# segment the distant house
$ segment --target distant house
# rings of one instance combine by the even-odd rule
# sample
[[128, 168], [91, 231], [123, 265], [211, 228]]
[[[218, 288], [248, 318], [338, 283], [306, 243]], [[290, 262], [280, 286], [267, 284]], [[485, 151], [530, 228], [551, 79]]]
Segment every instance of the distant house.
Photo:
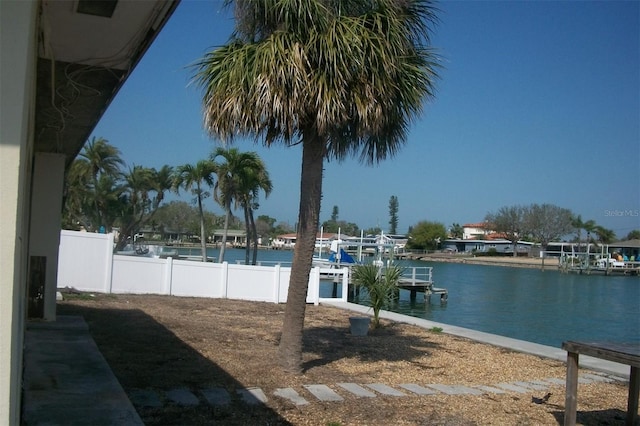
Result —
[[[458, 253], [486, 253], [493, 248], [497, 253], [508, 254], [513, 254], [514, 247], [511, 241], [504, 239], [447, 239], [442, 244], [443, 250]], [[517, 243], [516, 250], [519, 255], [530, 255], [534, 243], [523, 241], [518, 241]]]
[[271, 241], [271, 245], [273, 249], [292, 249], [295, 247], [295, 243], [297, 238], [297, 234], [293, 233], [285, 234], [279, 235]]
[[[336, 233], [322, 233], [318, 232], [316, 236], [316, 242], [315, 246], [317, 249], [321, 248], [324, 250], [328, 249], [333, 241], [337, 241], [339, 239], [343, 242], [353, 238], [344, 234], [340, 235]], [[270, 242], [273, 249], [294, 249], [297, 235], [294, 232], [289, 234], [285, 234], [279, 235]]]
[[[245, 247], [247, 239], [245, 230], [227, 229], [227, 245], [230, 245], [234, 247]], [[221, 243], [223, 238], [224, 233], [224, 229], [215, 229], [213, 235], [213, 243]]]
[[482, 222], [478, 223], [469, 223], [463, 225], [463, 240], [483, 239], [494, 232], [492, 225], [487, 222]]

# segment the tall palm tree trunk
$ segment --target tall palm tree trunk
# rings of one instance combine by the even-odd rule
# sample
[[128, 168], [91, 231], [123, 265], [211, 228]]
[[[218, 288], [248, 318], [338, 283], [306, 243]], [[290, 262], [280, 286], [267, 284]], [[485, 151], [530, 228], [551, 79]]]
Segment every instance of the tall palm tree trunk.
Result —
[[300, 373], [302, 369], [302, 339], [309, 275], [311, 268], [317, 233], [321, 200], [324, 150], [324, 142], [315, 134], [313, 138], [306, 138], [303, 143], [300, 201], [297, 236], [289, 285], [281, 338], [279, 346], [279, 361], [284, 370], [294, 373]]
[[222, 263], [224, 260], [225, 250], [226, 246], [228, 229], [230, 216], [230, 207], [228, 204], [225, 209], [225, 220], [224, 225], [223, 236], [220, 250], [219, 255], [218, 263]]
[[250, 265], [251, 245], [251, 229], [249, 217], [249, 208], [246, 204], [244, 207], [245, 227], [245, 265]]
[[253, 239], [252, 265], [256, 265], [257, 261], [258, 240], [258, 236], [252, 208], [249, 211], [249, 217], [251, 226], [251, 230]]
[[[202, 262], [207, 262], [206, 245], [205, 227], [204, 222], [204, 214], [203, 210], [202, 199], [199, 194], [197, 198], [200, 220], [200, 234], [201, 242]], [[200, 188], [197, 189], [200, 190]]]

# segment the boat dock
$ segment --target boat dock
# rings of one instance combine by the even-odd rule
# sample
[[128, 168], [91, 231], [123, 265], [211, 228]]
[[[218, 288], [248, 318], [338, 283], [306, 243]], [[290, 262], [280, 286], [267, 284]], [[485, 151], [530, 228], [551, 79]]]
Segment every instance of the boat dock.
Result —
[[559, 260], [559, 267], [560, 271], [565, 273], [592, 274], [617, 275], [631, 275], [640, 276], [640, 262], [627, 260], [615, 260], [611, 257], [599, 255], [592, 253], [575, 253], [570, 255], [563, 253]]
[[433, 267], [412, 267], [405, 270], [397, 285], [400, 288], [410, 291], [410, 298], [412, 301], [416, 299], [418, 292], [424, 293], [425, 301], [430, 301], [431, 295], [435, 294], [440, 296], [441, 303], [446, 303], [448, 299], [448, 293], [447, 289], [434, 286], [433, 277]]
[[[398, 289], [408, 290], [410, 293], [410, 300], [415, 301], [417, 297], [417, 293], [423, 293], [425, 301], [429, 302], [432, 295], [439, 295], [441, 303], [446, 303], [448, 299], [448, 290], [445, 288], [435, 287], [433, 280], [433, 267], [411, 267], [405, 269], [397, 284]], [[333, 269], [325, 269], [321, 270], [321, 276], [323, 280], [332, 281], [334, 285], [334, 289], [333, 293], [337, 295], [337, 284], [342, 283], [342, 272], [337, 268]], [[351, 281], [351, 276], [349, 276], [349, 285], [352, 289], [351, 294], [355, 295], [359, 294], [359, 290]], [[342, 267], [350, 268], [355, 264], [341, 264]]]

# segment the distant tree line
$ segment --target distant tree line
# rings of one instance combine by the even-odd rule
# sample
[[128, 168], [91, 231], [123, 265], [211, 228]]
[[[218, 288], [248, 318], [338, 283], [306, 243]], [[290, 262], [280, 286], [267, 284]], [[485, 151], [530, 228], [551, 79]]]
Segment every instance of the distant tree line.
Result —
[[[266, 167], [255, 152], [241, 152], [234, 148], [229, 149], [217, 148], [208, 159], [174, 168], [166, 165], [159, 169], [147, 168], [136, 165], [127, 168], [118, 149], [102, 138], [92, 138], [70, 167], [65, 178], [63, 221], [63, 229], [85, 229], [90, 232], [111, 232], [116, 227], [119, 231], [116, 250], [120, 250], [142, 229], [149, 229], [163, 237], [168, 231], [196, 236], [206, 254], [206, 242], [215, 229], [224, 228], [224, 241], [228, 229], [246, 229], [247, 242], [246, 263], [256, 262], [258, 239], [267, 240], [281, 234], [295, 232], [289, 224], [265, 215], [253, 216], [259, 205], [259, 192], [269, 195], [273, 188]], [[573, 234], [576, 242], [609, 244], [616, 239], [615, 233], [564, 208], [549, 204], [508, 205], [487, 214], [485, 219], [493, 231], [515, 244], [519, 241], [538, 242], [544, 250], [549, 243]], [[463, 227], [456, 222], [447, 230], [443, 223], [423, 220], [409, 227], [407, 249], [438, 250], [446, 238], [463, 238]], [[355, 236], [362, 232], [357, 224], [339, 219], [339, 206], [333, 205], [330, 219], [321, 223], [324, 232]], [[389, 234], [397, 234], [399, 203], [396, 195], [389, 198]], [[181, 189], [193, 195], [192, 204], [181, 201], [162, 204], [168, 191], [179, 193]], [[205, 208], [203, 200], [212, 196], [225, 214], [217, 215]], [[376, 227], [362, 230], [365, 235], [378, 235], [383, 229]], [[640, 230], [634, 230], [627, 235], [626, 240], [640, 238]], [[243, 212], [244, 220], [231, 214], [237, 208]], [[222, 249], [219, 261], [225, 256]]]
[[[229, 227], [240, 227], [240, 222], [233, 217], [232, 210], [242, 209], [247, 238], [246, 260], [249, 264], [251, 251], [255, 264], [258, 244], [258, 225], [265, 230], [265, 224], [254, 218], [254, 212], [259, 208], [259, 193], [270, 194], [273, 187], [266, 167], [256, 152], [241, 152], [234, 148], [227, 149], [219, 148], [212, 153], [209, 159], [199, 161], [195, 165], [187, 164], [174, 168], [166, 165], [158, 170], [135, 165], [125, 170], [125, 164], [118, 149], [103, 138], [92, 138], [69, 168], [65, 178], [62, 229], [85, 229], [90, 232], [111, 232], [118, 228], [118, 237], [115, 250], [122, 250], [144, 228], [150, 227], [154, 230], [188, 231], [198, 235], [202, 245], [203, 260], [206, 260], [206, 242], [213, 229], [223, 226], [223, 248]], [[189, 192], [194, 198], [195, 210], [186, 203], [171, 203], [163, 209], [161, 205], [168, 191], [179, 193], [180, 189]], [[222, 207], [225, 213], [222, 218], [206, 211], [202, 202], [213, 193], [214, 200]], [[224, 256], [224, 250], [220, 250], [220, 262]], [[275, 221], [266, 220], [272, 225]]]

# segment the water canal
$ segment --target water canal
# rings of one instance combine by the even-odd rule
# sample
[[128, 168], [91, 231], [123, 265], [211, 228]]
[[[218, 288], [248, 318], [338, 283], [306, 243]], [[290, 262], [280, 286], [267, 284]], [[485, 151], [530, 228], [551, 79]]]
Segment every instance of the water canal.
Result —
[[[506, 267], [414, 261], [402, 263], [407, 266], [433, 266], [435, 286], [447, 288], [449, 293], [448, 302], [442, 305], [439, 298], [434, 296], [427, 304], [419, 294], [415, 302], [410, 301], [408, 291], [401, 291], [399, 303], [391, 310], [396, 312], [446, 324], [458, 326], [556, 347], [560, 347], [563, 340], [597, 340], [624, 341], [640, 343], [640, 281], [639, 277], [565, 274], [556, 271]], [[292, 252], [263, 250], [258, 253], [258, 262], [292, 262]], [[225, 257], [229, 262], [244, 261], [244, 250], [227, 250]], [[209, 249], [208, 256], [217, 257], [217, 250]]]

